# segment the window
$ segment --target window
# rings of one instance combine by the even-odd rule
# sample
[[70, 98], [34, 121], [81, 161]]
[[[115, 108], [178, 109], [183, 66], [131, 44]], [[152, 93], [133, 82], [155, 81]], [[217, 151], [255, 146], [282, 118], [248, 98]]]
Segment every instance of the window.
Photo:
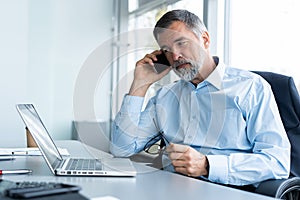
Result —
[[[168, 1], [153, 1], [133, 0], [129, 0], [128, 10], [129, 14], [128, 29], [129, 32], [134, 30], [143, 29], [148, 29], [151, 33], [158, 19], [169, 10], [178, 9], [186, 9], [196, 14], [202, 19], [203, 15], [203, 0], [190, 0], [186, 1], [184, 0], [180, 1], [176, 0]], [[128, 53], [127, 58], [127, 72], [131, 72], [134, 70], [136, 62], [147, 54], [159, 48], [156, 43], [153, 36], [145, 39], [152, 43], [153, 48], [141, 48], [137, 47], [135, 51]], [[157, 89], [163, 84], [171, 82], [179, 78], [172, 72], [170, 74], [151, 86], [147, 93], [146, 97], [145, 104], [150, 97], [154, 95]], [[135, 38], [139, 38], [141, 36], [137, 34]], [[129, 81], [127, 84], [130, 85]]]
[[296, 59], [299, 55], [300, 37], [300, 30], [297, 26], [300, 16], [300, 1], [296, 0], [242, 0], [231, 0], [230, 12], [231, 16], [231, 25], [230, 30], [231, 34], [229, 46], [230, 46], [229, 62], [232, 66], [249, 70], [253, 70], [270, 71], [287, 75], [293, 77], [298, 88], [299, 91], [300, 87], [300, 75], [298, 72], [299, 64]]
[[[136, 62], [150, 52], [158, 48], [152, 33], [153, 28], [158, 18], [168, 11], [174, 9], [186, 9], [196, 14], [203, 20], [207, 27], [211, 38], [211, 53], [220, 57], [220, 60], [234, 67], [249, 70], [271, 71], [287, 75], [293, 77], [298, 88], [300, 91], [300, 75], [298, 72], [298, 63], [295, 59], [299, 51], [297, 49], [300, 45], [300, 30], [297, 26], [300, 15], [300, 1], [296, 0], [223, 0], [166, 0], [162, 1], [158, 0], [128, 0], [126, 23], [126, 31], [130, 32], [135, 30], [144, 29], [148, 30], [147, 38], [141, 34], [128, 34], [134, 39], [126, 43], [122, 43], [123, 46], [116, 45], [116, 48], [123, 48], [124, 45], [131, 48], [124, 54], [116, 56], [121, 60], [117, 67], [118, 78], [113, 79], [118, 81], [116, 88], [120, 87], [121, 89], [117, 91], [113, 91], [117, 100], [114, 104], [113, 115], [118, 112], [124, 94], [128, 92], [130, 86], [133, 78], [133, 72]], [[178, 78], [172, 71], [170, 74], [151, 87], [148, 91], [145, 103], [154, 94], [161, 84], [172, 82]], [[137, 42], [133, 40], [141, 40], [148, 42], [147, 47], [140, 45], [133, 49], [132, 46]]]
[[[203, 0], [176, 1], [172, 4], [164, 3], [158, 3], [162, 1], [150, 1], [152, 2], [147, 1], [139, 0], [141, 1], [135, 0], [129, 0], [129, 7], [128, 5], [129, 13], [129, 19], [128, 32], [136, 29], [149, 28], [149, 30], [153, 29], [158, 19], [169, 10], [178, 9], [186, 9], [193, 12], [201, 18], [203, 17]], [[128, 65], [129, 66], [129, 70], [133, 70], [135, 66], [135, 62], [142, 57], [147, 53], [152, 52], [148, 49], [145, 51], [138, 51], [140, 52], [133, 55], [129, 55], [130, 57]], [[149, 9], [150, 5], [147, 4], [151, 4], [153, 7], [150, 11]], [[156, 43], [153, 37], [153, 46]]]

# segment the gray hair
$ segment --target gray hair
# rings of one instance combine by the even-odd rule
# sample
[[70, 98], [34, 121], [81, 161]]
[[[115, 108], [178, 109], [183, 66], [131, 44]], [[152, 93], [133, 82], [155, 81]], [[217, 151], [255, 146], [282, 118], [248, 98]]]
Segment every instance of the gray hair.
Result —
[[191, 30], [197, 37], [201, 38], [200, 37], [204, 31], [208, 31], [207, 30], [204, 24], [199, 18], [197, 15], [186, 10], [182, 10], [181, 9], [177, 10], [173, 10], [166, 13], [158, 20], [153, 31], [154, 36], [157, 41], [158, 37], [158, 34], [162, 33], [165, 29], [166, 29], [175, 21], [180, 21], [184, 23], [190, 31]]

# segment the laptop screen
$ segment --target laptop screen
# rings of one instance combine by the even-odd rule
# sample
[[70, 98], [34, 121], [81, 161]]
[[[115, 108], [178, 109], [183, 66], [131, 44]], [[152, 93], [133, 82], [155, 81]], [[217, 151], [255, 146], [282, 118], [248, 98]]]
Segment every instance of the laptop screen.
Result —
[[62, 158], [58, 151], [58, 150], [51, 138], [42, 121], [37, 112], [32, 104], [17, 104], [17, 109], [23, 120], [25, 124], [29, 130], [40, 150], [45, 157], [47, 163], [51, 165], [53, 171], [53, 169], [57, 163], [57, 159], [62, 160]]

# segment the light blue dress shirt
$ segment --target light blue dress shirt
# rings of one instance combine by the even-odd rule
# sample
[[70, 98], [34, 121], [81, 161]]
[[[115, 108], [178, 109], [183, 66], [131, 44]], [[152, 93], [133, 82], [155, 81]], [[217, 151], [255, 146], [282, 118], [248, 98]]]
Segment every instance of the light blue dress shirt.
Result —
[[[125, 95], [121, 108], [114, 121], [110, 149], [115, 156], [126, 157], [142, 151], [146, 143], [160, 131], [164, 131], [164, 136], [170, 142], [189, 145], [207, 156], [210, 166], [208, 180], [225, 184], [241, 185], [254, 184], [269, 179], [278, 179], [288, 177], [290, 168], [290, 144], [286, 135], [271, 88], [265, 80], [256, 74], [244, 70], [228, 67], [220, 63], [210, 76], [196, 87], [192, 83], [182, 80], [162, 87], [154, 97], [150, 99], [146, 107], [142, 110], [144, 98], [140, 97]], [[172, 170], [172, 166], [167, 162], [164, 156], [165, 169]]]

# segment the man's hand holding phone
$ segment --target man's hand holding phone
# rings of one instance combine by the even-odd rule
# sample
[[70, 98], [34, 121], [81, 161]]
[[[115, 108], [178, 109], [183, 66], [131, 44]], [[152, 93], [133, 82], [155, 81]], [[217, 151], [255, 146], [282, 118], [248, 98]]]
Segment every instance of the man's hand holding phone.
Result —
[[[134, 73], [134, 79], [129, 92], [129, 95], [135, 96], [139, 96], [144, 97], [147, 91], [151, 84], [159, 80], [169, 73], [170, 69], [171, 71], [171, 66], [168, 66], [164, 64], [158, 64], [158, 62], [162, 61], [163, 55], [164, 55], [162, 51], [161, 50], [158, 50], [154, 51], [150, 54], [146, 54], [145, 57], [137, 62], [136, 65]], [[167, 61], [166, 57], [164, 61], [165, 62]], [[160, 68], [164, 67], [164, 69]]]
[[161, 50], [161, 54], [156, 55], [157, 60], [155, 61], [154, 62], [154, 67], [157, 73], [161, 73], [162, 72], [171, 66], [165, 54], [161, 49], [160, 52]]

